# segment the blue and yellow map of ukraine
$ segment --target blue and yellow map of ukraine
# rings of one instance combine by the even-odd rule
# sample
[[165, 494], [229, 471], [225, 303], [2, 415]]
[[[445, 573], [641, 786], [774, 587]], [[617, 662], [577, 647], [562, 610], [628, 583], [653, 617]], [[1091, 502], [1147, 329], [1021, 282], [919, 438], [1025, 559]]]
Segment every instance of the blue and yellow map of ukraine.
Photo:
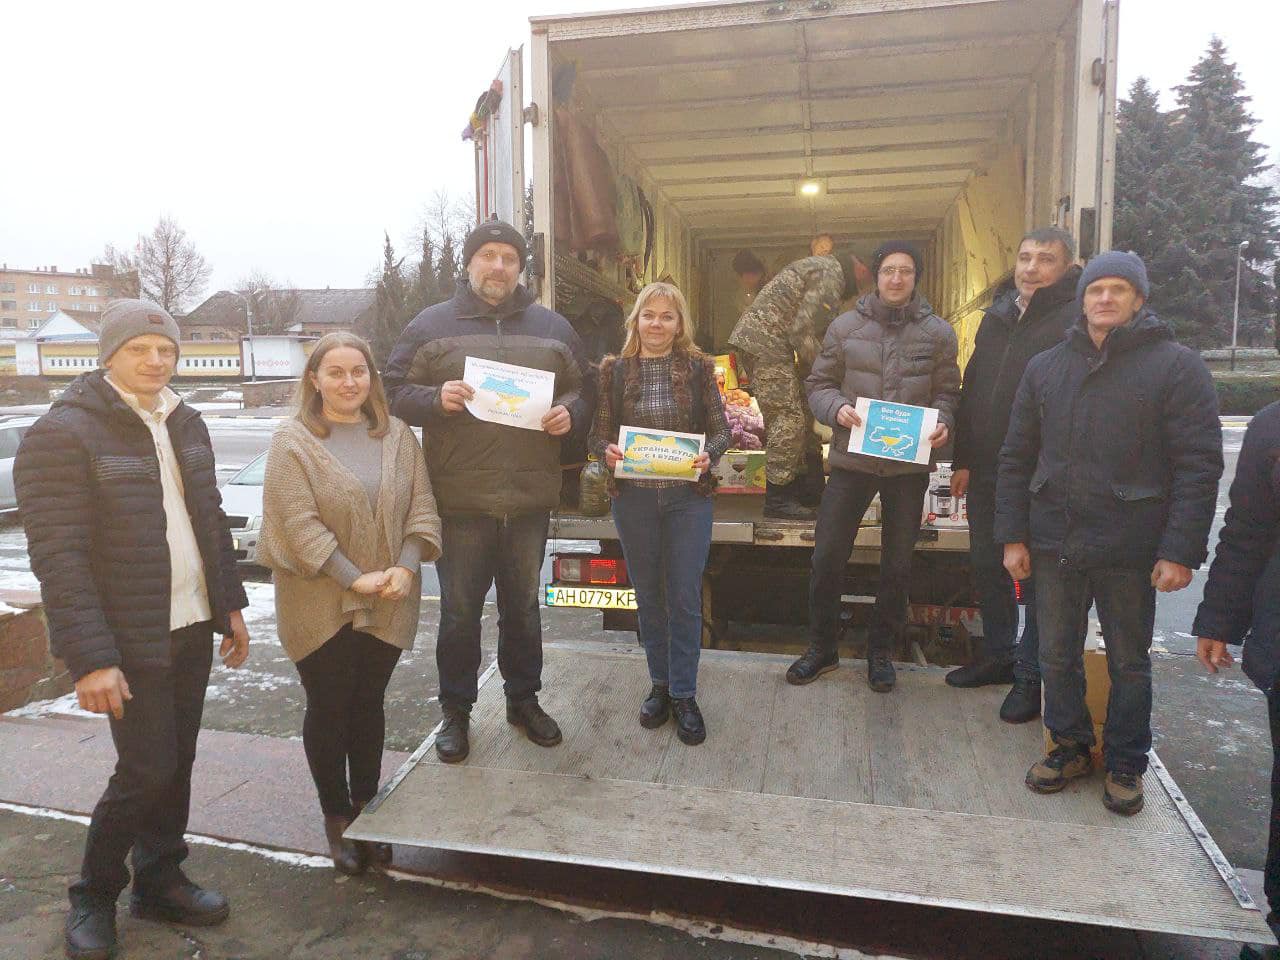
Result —
[[916, 442], [914, 437], [904, 433], [900, 428], [889, 428], [877, 425], [872, 430], [866, 441], [871, 444], [878, 444], [882, 453], [887, 456], [897, 458], [909, 459], [913, 458], [912, 451]]
[[682, 476], [690, 474], [693, 469], [693, 462], [697, 455], [697, 443], [675, 437], [665, 436], [661, 437], [637, 433], [631, 436], [630, 442], [624, 451], [624, 457], [628, 468], [647, 475], [664, 476]]
[[489, 375], [482, 383], [480, 389], [492, 392], [497, 395], [499, 409], [504, 412], [515, 413], [532, 396], [529, 392], [518, 386], [510, 379], [500, 378]]

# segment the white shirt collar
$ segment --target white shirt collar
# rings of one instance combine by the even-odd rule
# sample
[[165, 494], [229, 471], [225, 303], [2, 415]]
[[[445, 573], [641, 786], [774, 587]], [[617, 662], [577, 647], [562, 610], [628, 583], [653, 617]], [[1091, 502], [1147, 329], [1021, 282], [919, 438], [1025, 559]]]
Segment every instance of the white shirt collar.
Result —
[[161, 422], [165, 421], [175, 408], [180, 399], [176, 393], [166, 386], [160, 392], [157, 397], [157, 407], [153, 410], [148, 410], [142, 406], [137, 395], [126, 390], [114, 382], [108, 373], [104, 379], [144, 421]]

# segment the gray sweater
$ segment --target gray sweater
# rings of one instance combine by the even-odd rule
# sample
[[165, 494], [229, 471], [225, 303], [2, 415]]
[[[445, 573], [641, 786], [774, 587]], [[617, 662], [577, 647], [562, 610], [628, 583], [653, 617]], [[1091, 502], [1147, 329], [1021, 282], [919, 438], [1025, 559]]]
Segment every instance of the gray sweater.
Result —
[[[356, 477], [365, 488], [371, 507], [376, 508], [382, 473], [382, 440], [370, 436], [366, 423], [340, 423], [329, 421], [330, 434], [321, 441], [328, 452]], [[322, 572], [331, 577], [347, 589], [364, 573], [375, 571], [363, 571], [353, 564], [338, 546], [322, 567]], [[396, 564], [416, 572], [421, 562], [422, 541], [416, 537], [408, 537], [405, 542]]]

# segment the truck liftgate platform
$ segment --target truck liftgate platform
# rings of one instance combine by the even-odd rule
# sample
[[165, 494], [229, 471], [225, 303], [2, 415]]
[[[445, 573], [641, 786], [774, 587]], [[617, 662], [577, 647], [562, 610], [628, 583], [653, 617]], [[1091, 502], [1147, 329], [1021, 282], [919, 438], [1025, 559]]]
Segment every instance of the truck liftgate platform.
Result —
[[1044, 748], [1039, 724], [1007, 725], [996, 716], [1003, 689], [956, 690], [943, 683], [943, 670], [899, 665], [898, 688], [888, 695], [868, 690], [862, 661], [850, 661], [812, 685], [794, 688], [783, 680], [789, 657], [704, 650], [697, 693], [710, 730], [705, 744], [690, 748], [677, 741], [672, 723], [657, 730], [641, 729], [635, 716], [649, 685], [643, 654], [635, 647], [581, 643], [546, 645], [542, 702], [563, 728], [564, 742], [551, 750], [534, 745], [506, 723], [501, 680], [490, 667], [472, 715], [470, 758], [460, 766], [438, 763], [430, 736], [348, 830], [349, 837], [414, 846], [985, 912], [1255, 943], [1274, 942], [1259, 911], [1155, 754], [1145, 784], [1146, 809], [1130, 819], [1111, 814], [1101, 805], [1101, 770], [1052, 796], [1034, 795], [1022, 782], [1026, 770]]

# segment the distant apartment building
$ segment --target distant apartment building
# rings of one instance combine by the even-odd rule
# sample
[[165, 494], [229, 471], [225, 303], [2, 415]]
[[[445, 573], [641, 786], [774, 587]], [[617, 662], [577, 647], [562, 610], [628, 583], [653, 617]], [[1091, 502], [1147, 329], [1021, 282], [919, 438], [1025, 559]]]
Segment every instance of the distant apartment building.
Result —
[[0, 268], [0, 338], [26, 337], [60, 311], [76, 319], [92, 319], [103, 310], [111, 299], [126, 296], [137, 296], [138, 283], [136, 274], [117, 275], [110, 265], [94, 264], [87, 268], [61, 272], [56, 266], [21, 269], [4, 264]]

